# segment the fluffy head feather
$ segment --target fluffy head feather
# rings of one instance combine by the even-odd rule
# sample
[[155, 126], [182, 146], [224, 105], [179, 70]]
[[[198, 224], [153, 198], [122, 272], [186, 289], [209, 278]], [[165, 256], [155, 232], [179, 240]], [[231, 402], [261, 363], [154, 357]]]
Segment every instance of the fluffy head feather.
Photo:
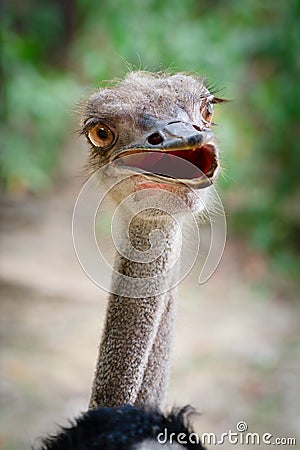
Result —
[[162, 445], [158, 441], [157, 436], [161, 433], [166, 433], [168, 438], [174, 433], [172, 438], [173, 444], [164, 445], [165, 449], [169, 448], [173, 450], [181, 448], [205, 450], [203, 446], [199, 443], [192, 443], [188, 442], [184, 447], [176, 442], [176, 437], [183, 433], [187, 436], [193, 432], [190, 420], [193, 409], [189, 407], [185, 407], [181, 409], [173, 409], [170, 413], [166, 415], [155, 409], [150, 409], [128, 405], [121, 405], [123, 406], [113, 408], [103, 407], [86, 412], [67, 428], [62, 428], [61, 432], [55, 436], [51, 436], [44, 439], [39, 450], [124, 450], [133, 449], [138, 450], [147, 449], [159, 449]]

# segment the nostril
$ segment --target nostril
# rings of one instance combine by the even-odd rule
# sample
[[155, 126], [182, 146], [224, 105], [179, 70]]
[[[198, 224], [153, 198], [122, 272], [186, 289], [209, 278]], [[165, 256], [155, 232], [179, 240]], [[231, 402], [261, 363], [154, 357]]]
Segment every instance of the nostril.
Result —
[[157, 132], [152, 134], [148, 137], [148, 142], [152, 145], [157, 145], [162, 143], [163, 141], [163, 137]]
[[201, 132], [201, 128], [198, 126], [193, 124], [193, 126], [197, 131]]

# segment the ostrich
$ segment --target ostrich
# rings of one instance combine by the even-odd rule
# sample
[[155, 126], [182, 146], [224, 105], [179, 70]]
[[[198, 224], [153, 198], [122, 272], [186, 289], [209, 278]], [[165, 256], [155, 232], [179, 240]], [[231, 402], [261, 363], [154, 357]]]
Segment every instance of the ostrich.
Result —
[[[167, 209], [176, 209], [175, 214], [180, 223], [184, 223], [186, 212], [180, 206], [183, 201], [194, 214], [203, 213], [203, 205], [209, 202], [209, 188], [219, 173], [218, 151], [211, 129], [214, 105], [225, 101], [211, 94], [202, 78], [181, 73], [170, 75], [163, 73], [132, 72], [112, 86], [98, 90], [82, 105], [82, 134], [86, 136], [90, 149], [89, 168], [92, 173], [107, 165], [113, 166], [114, 175], [124, 175], [111, 194], [113, 202], [118, 205], [129, 196], [137, 194], [136, 201], [154, 189], [160, 206], [164, 201], [165, 195], [169, 193]], [[47, 441], [46, 449], [70, 448], [56, 442], [63, 442], [64, 436], [78, 433], [83, 437], [87, 428], [94, 435], [107, 426], [108, 417], [124, 417], [129, 414], [131, 422], [128, 427], [134, 427], [133, 422], [143, 417], [144, 423], [152, 423], [154, 416], [159, 423], [177, 423], [184, 427], [183, 413], [163, 416], [160, 411], [164, 404], [168, 383], [171, 350], [176, 316], [176, 278], [178, 269], [174, 265], [180, 245], [180, 237], [174, 220], [163, 208], [150, 203], [149, 207], [129, 219], [130, 213], [124, 208], [124, 220], [121, 224], [125, 235], [127, 226], [129, 238], [115, 256], [115, 271], [112, 281], [103, 333], [98, 356], [88, 412], [70, 429], [60, 434], [57, 441]], [[149, 242], [149, 237], [154, 230], [163, 233], [164, 249], [157, 257], [145, 262], [135, 259], [134, 254], [154, 251]], [[142, 295], [124, 295], [124, 292], [139, 292], [139, 279], [145, 288]], [[115, 447], [103, 446], [98, 448], [130, 448], [130, 445], [121, 447], [120, 441]], [[101, 174], [101, 182], [105, 184], [108, 171]], [[159, 244], [162, 234], [156, 234], [155, 244]], [[71, 448], [95, 448], [77, 445]], [[157, 443], [152, 442], [149, 448], [156, 448]], [[188, 170], [180, 162], [190, 165]], [[181, 201], [176, 205], [176, 198]], [[197, 448], [203, 448], [199, 443]]]

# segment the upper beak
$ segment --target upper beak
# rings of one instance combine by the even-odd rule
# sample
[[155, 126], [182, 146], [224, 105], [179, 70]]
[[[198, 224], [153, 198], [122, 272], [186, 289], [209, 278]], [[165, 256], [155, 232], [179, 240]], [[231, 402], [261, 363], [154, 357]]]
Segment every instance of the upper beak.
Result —
[[[150, 145], [152, 150], [159, 149], [163, 150], [166, 149], [188, 149], [196, 147], [199, 147], [212, 140], [214, 136], [213, 133], [208, 130], [204, 130], [196, 129], [192, 124], [181, 122], [170, 122], [160, 130], [150, 135], [147, 140]], [[153, 140], [156, 136], [160, 136], [163, 140], [158, 144], [152, 144]]]

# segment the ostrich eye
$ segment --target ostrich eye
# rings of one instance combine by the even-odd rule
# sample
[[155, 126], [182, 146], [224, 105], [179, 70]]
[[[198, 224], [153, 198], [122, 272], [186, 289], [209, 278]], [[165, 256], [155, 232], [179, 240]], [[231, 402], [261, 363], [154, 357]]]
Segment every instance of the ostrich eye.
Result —
[[114, 134], [110, 128], [106, 125], [101, 123], [97, 123], [88, 128], [87, 135], [88, 138], [94, 146], [101, 148], [106, 148], [110, 146], [114, 141], [115, 137]]
[[207, 99], [201, 109], [201, 115], [204, 120], [206, 123], [210, 124], [213, 116], [214, 110], [214, 106], [212, 101], [209, 101]]

